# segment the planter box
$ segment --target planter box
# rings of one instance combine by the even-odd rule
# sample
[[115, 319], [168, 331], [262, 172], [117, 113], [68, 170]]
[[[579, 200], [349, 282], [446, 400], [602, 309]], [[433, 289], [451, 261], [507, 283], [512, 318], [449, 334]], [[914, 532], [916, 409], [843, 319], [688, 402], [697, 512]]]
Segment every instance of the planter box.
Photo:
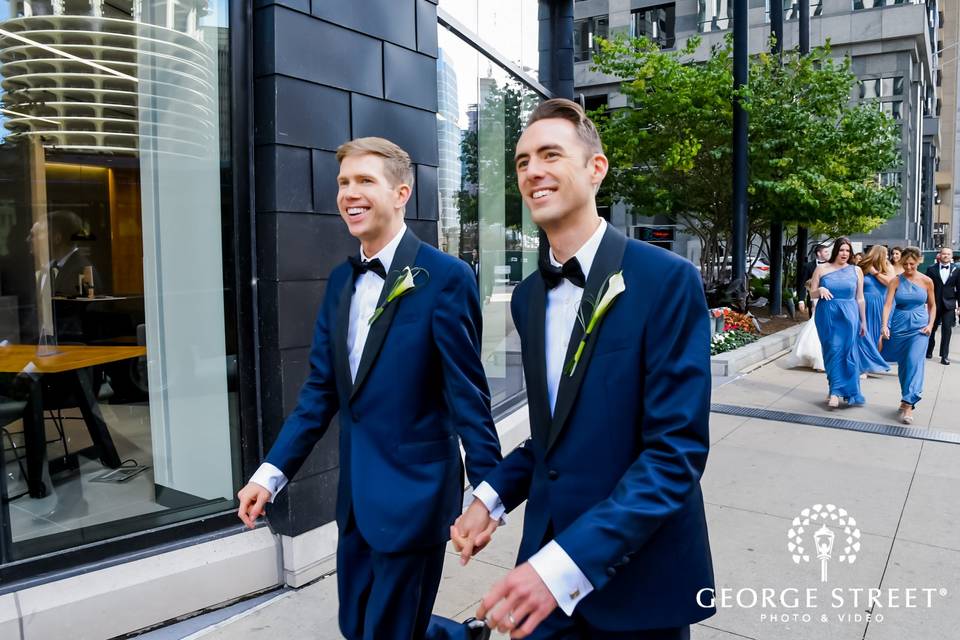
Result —
[[762, 361], [782, 351], [792, 348], [804, 324], [802, 323], [795, 326], [761, 338], [754, 342], [736, 349], [716, 355], [711, 357], [711, 375], [726, 377], [735, 375], [747, 367]]

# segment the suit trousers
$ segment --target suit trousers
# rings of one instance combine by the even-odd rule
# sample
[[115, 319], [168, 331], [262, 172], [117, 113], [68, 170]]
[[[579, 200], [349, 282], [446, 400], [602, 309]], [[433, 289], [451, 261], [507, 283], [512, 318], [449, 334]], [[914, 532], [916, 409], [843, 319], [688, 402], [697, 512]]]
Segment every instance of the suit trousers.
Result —
[[940, 328], [941, 338], [939, 354], [944, 358], [949, 358], [950, 343], [953, 325], [955, 324], [955, 311], [946, 309], [943, 305], [937, 305], [937, 314], [930, 335], [927, 350], [927, 357], [932, 357], [936, 344], [936, 338], [938, 327]]
[[441, 544], [408, 552], [382, 553], [371, 548], [357, 527], [351, 510], [345, 530], [340, 532], [337, 553], [337, 581], [339, 601], [339, 624], [341, 632], [347, 640], [423, 640], [426, 636], [442, 573], [445, 545]]
[[685, 626], [673, 628], [630, 631], [607, 631], [595, 628], [580, 617], [576, 611], [569, 617], [557, 608], [552, 614], [545, 619], [529, 637], [532, 640], [690, 640], [690, 626]]

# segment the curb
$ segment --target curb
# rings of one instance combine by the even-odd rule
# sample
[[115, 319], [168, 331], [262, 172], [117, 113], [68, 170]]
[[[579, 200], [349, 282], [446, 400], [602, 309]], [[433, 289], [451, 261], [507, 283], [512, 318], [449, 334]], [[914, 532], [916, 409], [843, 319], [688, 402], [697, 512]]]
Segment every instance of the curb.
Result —
[[752, 343], [711, 357], [711, 375], [725, 377], [734, 376], [750, 366], [768, 359], [792, 348], [805, 323], [797, 325], [763, 337]]

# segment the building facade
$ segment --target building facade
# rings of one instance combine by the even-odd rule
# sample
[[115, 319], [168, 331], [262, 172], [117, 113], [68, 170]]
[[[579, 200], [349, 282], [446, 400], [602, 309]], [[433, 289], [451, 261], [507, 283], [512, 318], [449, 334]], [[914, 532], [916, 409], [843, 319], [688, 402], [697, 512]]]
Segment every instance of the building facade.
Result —
[[336, 540], [334, 513], [338, 472], [336, 423], [269, 510], [266, 524], [245, 532], [236, 517], [235, 493], [258, 466], [293, 407], [307, 370], [312, 327], [331, 269], [360, 246], [348, 234], [336, 208], [336, 147], [352, 137], [378, 135], [393, 139], [411, 154], [417, 179], [405, 222], [421, 239], [467, 261], [475, 270], [483, 304], [483, 359], [497, 417], [525, 403], [517, 336], [509, 311], [510, 292], [536, 266], [539, 237], [518, 194], [512, 154], [524, 120], [539, 99], [573, 93], [572, 0], [412, 0], [191, 2], [9, 0], [0, 23], [0, 445], [0, 638], [110, 638], [275, 588], [301, 585], [331, 570]]
[[[863, 244], [913, 245], [931, 250], [940, 237], [952, 237], [943, 225], [951, 226], [953, 210], [956, 91], [956, 60], [948, 60], [955, 54], [956, 18], [947, 18], [956, 7], [939, 11], [937, 0], [810, 0], [810, 31], [811, 47], [829, 42], [834, 56], [848, 56], [860, 83], [851, 96], [851, 101], [868, 101], [892, 116], [901, 126], [901, 163], [876, 177], [885, 184], [898, 184], [901, 188], [901, 207], [897, 215], [869, 234], [852, 237]], [[733, 8], [732, 0], [576, 0], [575, 5], [575, 87], [588, 105], [625, 106], [625, 98], [618, 93], [619, 79], [593, 72], [590, 61], [595, 44], [594, 37], [620, 33], [649, 36], [665, 49], [683, 46], [692, 35], [702, 38], [696, 56], [703, 57], [732, 32]], [[769, 0], [749, 0], [749, 50], [752, 55], [767, 50], [770, 32]], [[612, 219], [641, 238], [669, 228], [669, 220], [643, 219], [630, 215], [621, 205]], [[799, 46], [799, 0], [783, 0], [785, 23], [784, 48]], [[678, 236], [671, 249], [695, 261], [699, 251], [696, 244]]]

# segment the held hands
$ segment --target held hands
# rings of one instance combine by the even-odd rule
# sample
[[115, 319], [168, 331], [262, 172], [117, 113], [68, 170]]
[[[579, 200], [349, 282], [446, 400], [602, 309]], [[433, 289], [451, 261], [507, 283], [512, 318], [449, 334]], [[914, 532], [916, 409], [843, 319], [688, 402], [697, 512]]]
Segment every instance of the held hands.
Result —
[[253, 529], [255, 525], [255, 521], [263, 514], [265, 504], [269, 501], [271, 496], [270, 491], [258, 484], [250, 482], [239, 491], [237, 496], [240, 503], [238, 511], [238, 516], [248, 528]]
[[818, 290], [819, 298], [825, 300], [832, 300], [834, 296], [830, 291], [830, 290], [824, 287], [819, 287]]
[[471, 557], [483, 549], [490, 541], [494, 532], [498, 526], [498, 521], [490, 518], [489, 512], [483, 502], [475, 498], [466, 511], [455, 521], [450, 530], [451, 538], [454, 548], [461, 556], [461, 565], [465, 566], [469, 561]]
[[559, 605], [541, 578], [529, 563], [524, 563], [514, 569], [492, 587], [483, 599], [476, 613], [476, 619], [485, 619], [489, 627], [497, 629], [501, 633], [510, 633], [510, 637], [518, 639], [527, 637]]

